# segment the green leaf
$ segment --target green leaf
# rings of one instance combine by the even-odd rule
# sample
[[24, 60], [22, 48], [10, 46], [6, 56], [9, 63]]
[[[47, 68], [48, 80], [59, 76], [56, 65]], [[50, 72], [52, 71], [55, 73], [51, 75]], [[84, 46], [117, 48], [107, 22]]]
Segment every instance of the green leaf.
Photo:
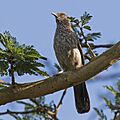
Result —
[[117, 83], [117, 84], [119, 92], [120, 92], [120, 82]]
[[92, 17], [89, 13], [85, 12], [83, 15], [82, 17], [81, 15], [81, 20], [82, 26], [83, 26], [88, 23], [91, 19]]
[[109, 100], [105, 97], [103, 97], [104, 101], [105, 101], [107, 106], [111, 109], [112, 109], [112, 105], [113, 107], [111, 100]]
[[88, 30], [91, 31], [91, 27], [87, 25], [85, 26], [83, 26], [83, 28]]
[[70, 22], [75, 23], [78, 25], [80, 22], [79, 20], [74, 17], [69, 17], [70, 21]]
[[99, 32], [97, 33], [90, 33], [86, 35], [86, 36], [87, 41], [92, 41], [96, 40], [98, 40], [96, 39], [101, 37], [101, 33]]
[[67, 18], [71, 21], [69, 22], [75, 22], [73, 21], [77, 18], [73, 17], [69, 17]]
[[45, 72], [40, 70], [38, 67], [44, 67], [44, 65], [38, 62], [32, 61], [20, 61], [16, 64], [15, 65], [15, 70], [18, 74], [20, 76], [26, 74], [33, 75], [31, 74], [38, 75], [39, 74], [40, 75], [47, 76], [49, 75]]
[[23, 119], [19, 116], [15, 114], [9, 114], [17, 120], [25, 120]]
[[8, 64], [8, 62], [6, 61], [0, 61], [0, 75], [3, 76], [8, 74], [8, 71], [7, 71], [9, 67]]
[[107, 120], [107, 116], [104, 114], [103, 110], [97, 110], [99, 109], [94, 107], [93, 109], [95, 110], [100, 119], [98, 120]]
[[106, 89], [110, 91], [114, 96], [115, 94], [116, 96], [117, 92], [112, 86], [105, 86]]
[[7, 58], [8, 56], [8, 55], [7, 51], [3, 50], [0, 48], [0, 60], [3, 60]]

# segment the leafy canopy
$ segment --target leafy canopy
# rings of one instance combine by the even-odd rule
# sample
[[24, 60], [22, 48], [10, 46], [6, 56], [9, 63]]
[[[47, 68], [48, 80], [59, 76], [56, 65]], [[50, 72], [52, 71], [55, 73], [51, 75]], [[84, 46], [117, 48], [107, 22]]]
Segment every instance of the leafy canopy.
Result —
[[31, 45], [27, 45], [23, 44], [21, 45], [17, 42], [15, 37], [12, 37], [10, 33], [7, 31], [6, 31], [2, 34], [0, 34], [0, 75], [2, 76], [6, 75], [10, 75], [12, 70], [12, 73], [16, 72], [19, 76], [26, 74], [33, 75], [41, 75], [45, 76], [48, 74], [40, 69], [39, 67], [44, 67], [44, 66], [40, 61], [40, 59], [46, 60], [46, 58], [39, 54], [39, 52]]

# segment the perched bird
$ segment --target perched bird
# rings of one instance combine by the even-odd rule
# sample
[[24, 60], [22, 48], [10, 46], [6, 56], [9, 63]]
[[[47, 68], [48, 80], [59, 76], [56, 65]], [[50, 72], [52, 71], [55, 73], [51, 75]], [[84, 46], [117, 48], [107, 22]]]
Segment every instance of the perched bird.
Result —
[[[66, 14], [64, 13], [52, 13], [52, 15], [54, 15], [56, 19], [57, 26], [54, 38], [54, 48], [55, 54], [60, 65], [64, 71], [68, 71], [72, 70], [77, 69], [84, 65], [84, 58], [80, 43], [79, 39], [73, 31], [71, 25], [70, 20]], [[78, 113], [84, 113], [89, 111], [90, 109], [90, 102], [86, 86], [85, 82], [78, 85], [74, 86], [74, 92], [76, 108]]]

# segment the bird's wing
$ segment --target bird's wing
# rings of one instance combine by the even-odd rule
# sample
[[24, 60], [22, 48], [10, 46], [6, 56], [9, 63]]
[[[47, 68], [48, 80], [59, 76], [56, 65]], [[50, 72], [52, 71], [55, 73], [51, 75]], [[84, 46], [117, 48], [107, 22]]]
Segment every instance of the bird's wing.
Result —
[[82, 62], [83, 66], [84, 64], [84, 59], [85, 61], [84, 56], [82, 49], [82, 47], [79, 40], [78, 41], [78, 48], [81, 54]]

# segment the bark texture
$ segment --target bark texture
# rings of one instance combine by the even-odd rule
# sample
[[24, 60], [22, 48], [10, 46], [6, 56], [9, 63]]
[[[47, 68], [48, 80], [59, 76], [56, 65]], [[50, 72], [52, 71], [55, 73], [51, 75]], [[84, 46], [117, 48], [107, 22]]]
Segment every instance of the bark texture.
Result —
[[36, 82], [21, 84], [8, 87], [0, 90], [0, 105], [4, 105], [4, 104], [18, 100], [25, 99], [33, 98], [36, 97], [50, 94], [69, 87], [77, 85], [84, 82], [88, 80], [99, 73], [105, 70], [113, 64], [117, 62], [120, 58], [120, 42], [119, 42], [116, 44], [108, 50], [99, 56], [94, 59], [90, 62], [82, 67], [76, 70], [75, 70], [64, 72], [58, 75], [49, 78], [43, 79], [45, 80], [40, 80]]

